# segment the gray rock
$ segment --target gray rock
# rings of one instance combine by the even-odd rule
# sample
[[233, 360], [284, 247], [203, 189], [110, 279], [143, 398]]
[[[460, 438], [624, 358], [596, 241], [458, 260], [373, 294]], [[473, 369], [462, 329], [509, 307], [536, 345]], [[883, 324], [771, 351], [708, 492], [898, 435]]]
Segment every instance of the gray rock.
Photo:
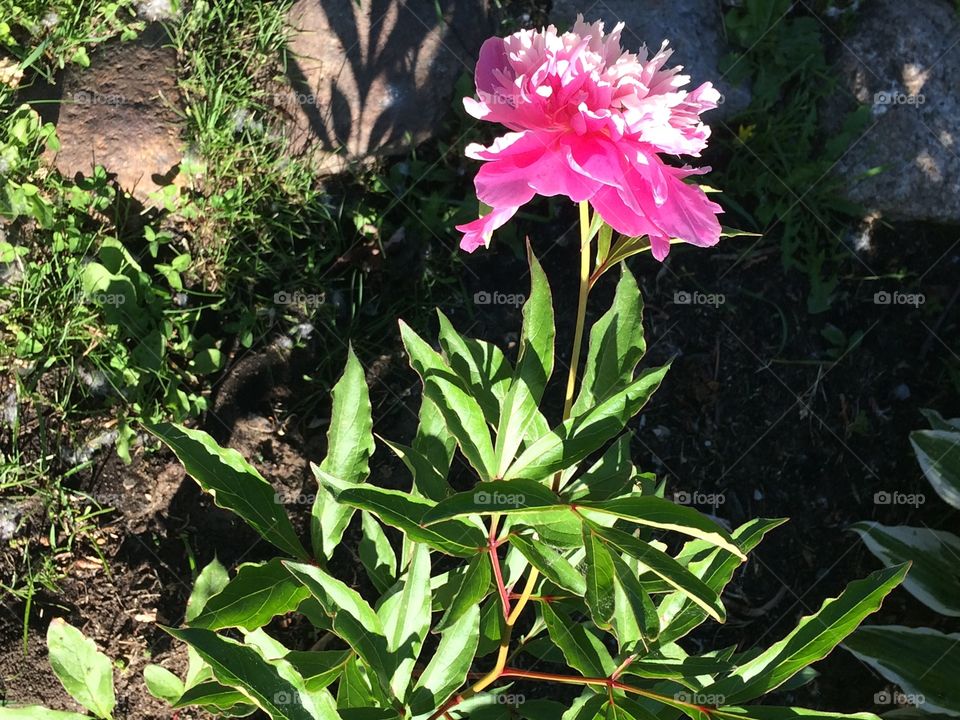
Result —
[[586, 22], [603, 19], [607, 32], [618, 22], [624, 22], [623, 43], [626, 48], [635, 51], [645, 44], [654, 53], [665, 39], [675, 51], [671, 59], [671, 65], [684, 65], [684, 73], [691, 76], [690, 89], [706, 81], [711, 81], [723, 96], [723, 103], [715, 110], [703, 116], [706, 122], [726, 119], [745, 109], [751, 100], [748, 88], [734, 85], [725, 79], [719, 68], [721, 59], [729, 51], [722, 33], [723, 20], [719, 3], [715, 0], [607, 0], [593, 5], [573, 0], [554, 0], [551, 19], [561, 30], [569, 27], [581, 12]]
[[293, 154], [311, 153], [319, 172], [333, 173], [382, 155], [398, 154], [431, 137], [449, 111], [456, 82], [464, 71], [472, 75], [481, 42], [490, 34], [486, 0], [377, 0], [297, 0], [287, 17], [293, 30], [287, 60], [287, 74], [291, 88], [278, 102], [291, 119], [286, 131]]
[[[855, 141], [835, 170], [844, 179], [843, 192], [848, 199], [894, 220], [960, 223], [960, 97], [957, 93], [957, 78], [960, 74], [960, 26], [953, 3], [943, 0], [915, 0], [907, 4], [896, 0], [877, 0], [866, 4], [854, 23], [852, 34], [845, 38], [837, 67], [845, 86], [859, 103], [871, 105], [873, 117], [859, 140]], [[849, 106], [839, 95], [826, 111], [827, 122], [843, 113]], [[884, 165], [884, 172], [867, 176], [867, 172]]]
[[56, 123], [61, 148], [52, 160], [64, 176], [90, 175], [95, 165], [101, 165], [116, 178], [118, 185], [142, 202], [148, 203], [150, 194], [165, 185], [182, 181], [182, 174], [177, 174], [182, 155], [182, 123], [175, 107], [179, 99], [176, 70], [176, 51], [171, 47], [164, 31], [157, 25], [148, 28], [137, 41], [129, 42], [111, 41], [92, 53], [90, 67], [85, 69], [71, 68], [66, 72]]

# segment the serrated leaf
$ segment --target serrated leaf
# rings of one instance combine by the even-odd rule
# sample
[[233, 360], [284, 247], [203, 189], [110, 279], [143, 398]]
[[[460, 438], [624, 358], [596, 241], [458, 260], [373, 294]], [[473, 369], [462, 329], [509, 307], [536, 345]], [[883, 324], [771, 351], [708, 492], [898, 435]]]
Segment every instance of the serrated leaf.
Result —
[[586, 582], [583, 576], [561, 555], [544, 543], [521, 535], [512, 535], [509, 543], [514, 547], [526, 558], [528, 562], [553, 583], [581, 597], [587, 592]]
[[581, 416], [566, 420], [527, 448], [502, 477], [506, 480], [528, 479], [540, 480], [579, 462], [622, 431], [626, 424], [643, 406], [659, 385], [669, 366], [665, 366], [643, 373], [624, 389], [598, 405], [584, 412]]
[[629, 534], [614, 528], [606, 528], [587, 521], [594, 533], [610, 545], [638, 560], [655, 575], [677, 590], [683, 593], [710, 615], [722, 623], [725, 618], [725, 611], [717, 593], [713, 591], [702, 581], [690, 572], [673, 558], [649, 544]]
[[624, 263], [613, 302], [609, 310], [594, 323], [590, 331], [589, 345], [579, 393], [571, 409], [571, 416], [576, 417], [628, 384], [632, 380], [636, 368], [646, 351], [642, 321], [643, 305], [639, 289], [633, 276]]
[[443, 417], [447, 428], [456, 439], [465, 457], [484, 479], [492, 478], [495, 465], [494, 451], [489, 432], [481, 407], [477, 401], [466, 389], [463, 382], [433, 349], [404, 322], [400, 321], [401, 337], [413, 368], [422, 379], [424, 395], [436, 405]]
[[215, 676], [220, 683], [242, 691], [249, 700], [275, 720], [339, 720], [335, 711], [322, 703], [315, 703], [311, 695], [281, 674], [279, 667], [267, 661], [254, 649], [205, 629], [195, 628], [164, 628], [169, 634], [193, 647], [212, 668]]
[[454, 556], [469, 557], [483, 551], [487, 543], [483, 533], [478, 527], [456, 519], [439, 522], [429, 527], [423, 527], [423, 516], [435, 504], [403, 492], [372, 487], [358, 486], [342, 491], [338, 497], [341, 502], [369, 511], [378, 517], [381, 521], [406, 533], [409, 539], [415, 542], [423, 542], [440, 551]]
[[576, 504], [579, 511], [587, 517], [596, 520], [596, 514], [607, 514], [642, 525], [677, 532], [701, 539], [724, 549], [745, 560], [746, 556], [737, 545], [726, 530], [693, 508], [685, 506], [654, 496], [631, 495], [630, 496], [598, 501], [582, 501]]
[[886, 526], [873, 522], [859, 522], [850, 527], [857, 532], [870, 551], [887, 566], [912, 561], [912, 566], [903, 583], [904, 588], [927, 606], [939, 613], [960, 618], [960, 537], [948, 532], [935, 530], [926, 527]]
[[369, 577], [379, 592], [383, 593], [395, 583], [397, 572], [397, 560], [393, 549], [385, 533], [377, 521], [370, 513], [363, 511], [361, 515], [363, 536], [359, 543], [358, 552], [361, 561]]
[[116, 703], [114, 694], [112, 664], [109, 658], [97, 650], [95, 643], [84, 636], [82, 632], [59, 618], [55, 618], [48, 627], [47, 642], [50, 665], [69, 695], [99, 718], [109, 719]]
[[411, 695], [408, 703], [414, 715], [432, 711], [440, 707], [466, 680], [476, 652], [479, 640], [480, 609], [478, 604], [474, 604], [465, 611], [456, 622], [450, 625], [443, 633], [436, 651], [418, 681]]
[[220, 592], [208, 599], [203, 611], [190, 622], [190, 626], [216, 630], [237, 626], [250, 632], [265, 625], [274, 617], [294, 611], [310, 593], [305, 587], [291, 576], [279, 558], [263, 563], [245, 563], [239, 567], [235, 576]]
[[905, 694], [923, 698], [922, 708], [925, 712], [934, 713], [941, 712], [954, 716], [960, 715], [960, 698], [956, 690], [957, 679], [960, 675], [960, 633], [947, 634], [928, 628], [911, 628], [900, 626], [866, 626], [858, 629], [844, 641], [843, 647], [872, 667], [889, 681], [899, 686]]
[[[350, 346], [344, 371], [332, 392], [333, 399], [330, 424], [327, 435], [327, 454], [318, 468], [337, 483], [352, 484], [365, 481], [369, 474], [369, 459], [375, 449], [372, 427], [372, 410], [364, 371]], [[340, 504], [328, 493], [320, 489], [313, 504], [311, 514], [311, 537], [314, 553], [318, 557], [331, 558], [354, 512], [354, 508]]]
[[435, 523], [452, 518], [476, 514], [495, 514], [512, 515], [562, 506], [559, 497], [544, 485], [533, 481], [518, 480], [509, 482], [503, 481], [478, 482], [470, 491], [459, 493], [439, 502], [432, 508], [424, 513], [420, 523], [430, 526]]
[[542, 603], [540, 607], [549, 635], [562, 652], [568, 664], [586, 677], [608, 677], [616, 668], [616, 664], [600, 640], [588, 631], [583, 624], [574, 622], [570, 617], [553, 608], [550, 603]]
[[554, 315], [551, 292], [547, 278], [528, 241], [527, 248], [531, 280], [531, 294], [524, 306], [519, 355], [497, 428], [496, 446], [495, 450], [497, 477], [501, 477], [512, 463], [521, 444], [529, 437], [531, 429], [537, 428], [537, 435], [543, 428], [538, 407], [548, 380], [553, 372], [555, 331]]
[[802, 669], [823, 658], [857, 628], [864, 618], [878, 609], [884, 597], [902, 582], [909, 566], [903, 565], [874, 572], [866, 578], [850, 583], [838, 597], [826, 600], [817, 614], [805, 616], [791, 633], [759, 655], [738, 667], [733, 674], [706, 688], [704, 692], [723, 695], [728, 703], [739, 703], [759, 697], [781, 685]]
[[936, 492], [943, 500], [955, 508], [960, 509], [960, 432], [937, 430], [922, 430], [910, 433], [910, 440], [921, 468]]
[[211, 495], [218, 506], [233, 512], [242, 518], [266, 540], [284, 552], [299, 559], [307, 559], [308, 555], [297, 537], [296, 533], [273, 488], [236, 450], [220, 447], [207, 433], [168, 423], [146, 424], [147, 429], [167, 445], [173, 451], [188, 473], [203, 489]]

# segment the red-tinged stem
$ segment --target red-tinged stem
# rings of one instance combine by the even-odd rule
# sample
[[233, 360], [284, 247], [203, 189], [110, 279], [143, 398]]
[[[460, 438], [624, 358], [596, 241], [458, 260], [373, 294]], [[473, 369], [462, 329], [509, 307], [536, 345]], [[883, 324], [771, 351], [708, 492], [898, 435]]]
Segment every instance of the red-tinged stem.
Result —
[[491, 523], [488, 544], [488, 551], [490, 556], [493, 572], [501, 601], [504, 619], [507, 620], [511, 612], [511, 606], [508, 592], [504, 584], [497, 548], [498, 547], [496, 538], [498, 521], [496, 517], [491, 519]]
[[500, 677], [514, 677], [532, 680], [541, 680], [566, 684], [593, 685], [635, 694], [658, 701], [669, 706], [692, 708], [709, 715], [720, 714], [715, 708], [685, 702], [624, 683], [612, 678], [574, 676], [540, 672], [506, 667], [500, 672]]
[[637, 656], [636, 654], [632, 654], [625, 659], [621, 664], [611, 675], [611, 679], [617, 680], [624, 671], [636, 660]]

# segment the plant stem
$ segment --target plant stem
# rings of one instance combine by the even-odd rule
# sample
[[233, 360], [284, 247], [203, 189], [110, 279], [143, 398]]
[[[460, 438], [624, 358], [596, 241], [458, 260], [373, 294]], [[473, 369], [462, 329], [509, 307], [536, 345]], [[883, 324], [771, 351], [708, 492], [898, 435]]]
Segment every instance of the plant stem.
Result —
[[[590, 288], [590, 208], [587, 200], [579, 204], [580, 224], [580, 259], [579, 292], [573, 348], [567, 382], [562, 422], [569, 418], [573, 403], [583, 339], [587, 301]], [[459, 697], [463, 700], [482, 691], [502, 676], [506, 665], [513, 628], [531, 597], [539, 576], [539, 571], [535, 568], [530, 568], [525, 585], [516, 604], [506, 618], [504, 630], [495, 666], [469, 689]], [[491, 521], [491, 540], [495, 539], [499, 516], [495, 516]], [[553, 480], [552, 487], [555, 492], [560, 489], [561, 473], [557, 473]], [[495, 548], [491, 547], [491, 559], [496, 563]], [[505, 610], [509, 605], [508, 598], [505, 602]], [[502, 588], [502, 580], [498, 585]]]

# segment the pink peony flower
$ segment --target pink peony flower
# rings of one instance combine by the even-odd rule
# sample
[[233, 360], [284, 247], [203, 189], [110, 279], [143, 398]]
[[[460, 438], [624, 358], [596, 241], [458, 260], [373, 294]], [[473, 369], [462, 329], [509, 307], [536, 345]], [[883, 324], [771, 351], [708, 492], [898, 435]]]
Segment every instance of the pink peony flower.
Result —
[[493, 210], [479, 219], [456, 228], [464, 233], [460, 247], [469, 252], [489, 244], [493, 231], [505, 224], [532, 197], [563, 195], [576, 202], [587, 200], [608, 224], [624, 236], [649, 236], [653, 255], [659, 260], [666, 258], [672, 237], [703, 247], [717, 244], [721, 229], [716, 214], [722, 211], [698, 186], [684, 182], [684, 178], [710, 170], [666, 165], [659, 154], [700, 156], [711, 130], [700, 121], [700, 113], [716, 107], [720, 95], [708, 82], [691, 91], [682, 90], [690, 78], [664, 66], [672, 52], [665, 43], [651, 59], [644, 48], [637, 54], [623, 51], [620, 44], [621, 22], [605, 37], [601, 21], [588, 26], [580, 16], [570, 32], [560, 35], [553, 25], [541, 31], [525, 30], [506, 38], [489, 38], [482, 47], [476, 70], [477, 99], [465, 98], [466, 110], [476, 118], [501, 123], [511, 130], [488, 147], [473, 143], [466, 148], [467, 156], [484, 162], [475, 179], [477, 196]]

